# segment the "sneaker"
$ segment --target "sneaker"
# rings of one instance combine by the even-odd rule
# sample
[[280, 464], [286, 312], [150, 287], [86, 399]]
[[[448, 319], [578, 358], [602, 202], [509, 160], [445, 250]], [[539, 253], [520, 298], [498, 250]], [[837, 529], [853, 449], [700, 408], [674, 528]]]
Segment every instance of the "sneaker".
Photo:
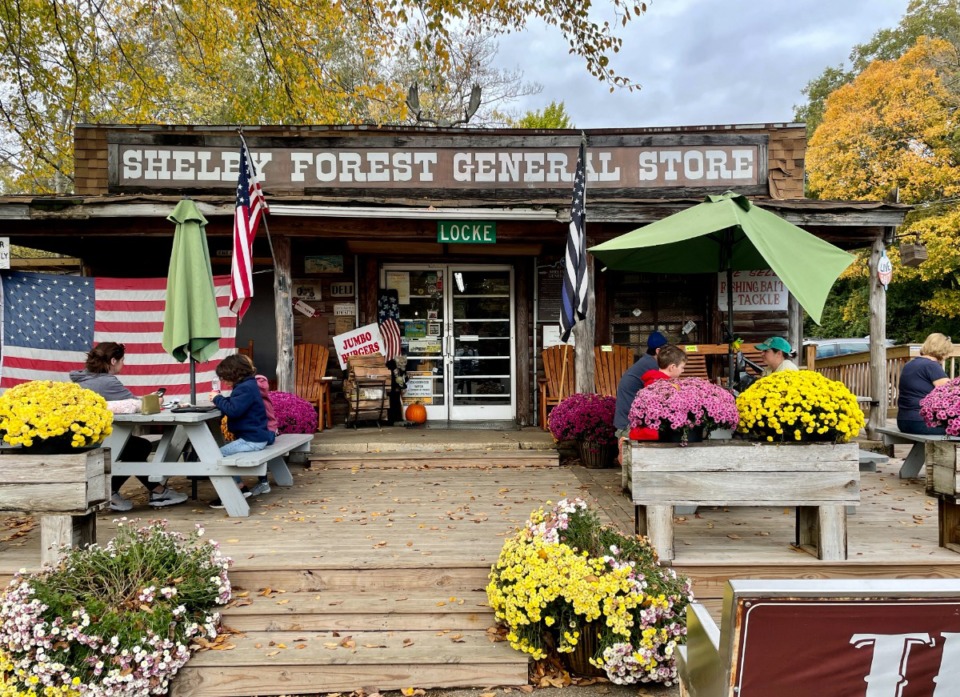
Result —
[[110, 509], [114, 511], [123, 512], [129, 511], [133, 508], [133, 503], [118, 493], [112, 493], [110, 500]]
[[188, 498], [187, 495], [176, 491], [167, 486], [162, 493], [155, 493], [151, 492], [149, 500], [149, 505], [153, 507], [163, 507], [180, 504], [186, 502]]
[[252, 487], [251, 492], [251, 496], [257, 496], [263, 494], [267, 494], [271, 492], [271, 488], [268, 482], [262, 481]]

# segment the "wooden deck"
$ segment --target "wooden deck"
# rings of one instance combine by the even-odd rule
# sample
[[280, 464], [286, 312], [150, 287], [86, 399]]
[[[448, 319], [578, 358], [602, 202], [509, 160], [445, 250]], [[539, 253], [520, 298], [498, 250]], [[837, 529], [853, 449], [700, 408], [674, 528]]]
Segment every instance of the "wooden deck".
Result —
[[[507, 685], [526, 682], [526, 659], [505, 644], [491, 642], [484, 631], [494, 622], [482, 589], [503, 541], [538, 505], [576, 494], [596, 500], [603, 518], [628, 532], [633, 530], [633, 507], [620, 489], [620, 470], [590, 470], [577, 466], [492, 466], [443, 468], [433, 463], [418, 468], [292, 468], [296, 486], [253, 499], [250, 518], [233, 518], [194, 502], [157, 511], [149, 509], [136, 481], [126, 484], [137, 505], [130, 517], [166, 517], [174, 528], [188, 530], [200, 522], [236, 563], [230, 575], [242, 598], [224, 612], [225, 624], [240, 633], [231, 638], [234, 650], [200, 652], [176, 680], [174, 695], [255, 695], [346, 691], [374, 685], [380, 688]], [[897, 479], [898, 459], [862, 475], [863, 505], [849, 520], [849, 561], [826, 563], [794, 548], [793, 509], [705, 509], [677, 519], [675, 568], [693, 578], [695, 594], [716, 612], [727, 578], [823, 578], [960, 577], [960, 555], [937, 546], [936, 501], [926, 496], [921, 481]], [[0, 582], [20, 568], [37, 568], [39, 558], [39, 527], [30, 518], [0, 517]], [[107, 511], [99, 516], [100, 540], [110, 538], [114, 515]], [[201, 502], [214, 497], [211, 486], [200, 485]], [[172, 479], [173, 486], [188, 491], [188, 482]]]

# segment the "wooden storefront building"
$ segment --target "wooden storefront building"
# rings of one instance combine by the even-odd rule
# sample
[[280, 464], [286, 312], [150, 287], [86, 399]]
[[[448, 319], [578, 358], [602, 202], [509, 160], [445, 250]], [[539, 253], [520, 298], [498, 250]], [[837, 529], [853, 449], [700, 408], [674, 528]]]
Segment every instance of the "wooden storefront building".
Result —
[[[258, 166], [269, 207], [269, 244], [262, 225], [254, 249], [256, 291], [252, 306], [237, 332], [240, 346], [252, 338], [257, 368], [291, 389], [294, 344], [303, 341], [328, 343], [338, 334], [376, 321], [380, 288], [397, 291], [410, 386], [407, 396], [425, 401], [433, 421], [511, 420], [534, 424], [539, 350], [556, 339], [565, 241], [580, 132], [353, 126], [246, 127], [243, 133]], [[0, 217], [11, 243], [79, 257], [88, 276], [166, 276], [174, 227], [166, 219], [179, 199], [191, 196], [209, 221], [207, 232], [215, 273], [229, 274], [240, 140], [233, 127], [84, 125], [75, 130], [75, 196], [0, 198]], [[591, 245], [602, 242], [700, 202], [706, 194], [733, 190], [844, 249], [873, 248], [877, 256], [903, 218], [906, 208], [886, 203], [817, 201], [803, 198], [805, 135], [803, 124], [588, 130], [587, 233]], [[594, 265], [593, 343], [640, 346], [654, 329], [683, 344], [722, 342], [717, 274], [681, 276], [606, 271]], [[749, 342], [780, 333], [800, 342], [800, 311], [770, 276], [744, 273], [734, 315], [736, 332]], [[337, 397], [343, 375], [333, 358], [328, 371]], [[347, 401], [334, 399], [334, 416], [342, 422]], [[292, 308], [298, 299], [316, 311], [312, 318]]]

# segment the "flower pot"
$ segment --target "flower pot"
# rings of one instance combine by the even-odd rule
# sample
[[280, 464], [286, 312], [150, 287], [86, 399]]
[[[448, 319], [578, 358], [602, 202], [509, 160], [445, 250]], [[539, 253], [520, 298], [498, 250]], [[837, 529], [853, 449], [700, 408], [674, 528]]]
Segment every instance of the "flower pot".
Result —
[[577, 441], [580, 456], [580, 460], [584, 467], [595, 469], [604, 468], [612, 466], [616, 457], [617, 452], [617, 448], [616, 444], [605, 444], [601, 445], [594, 442], [586, 441]]
[[692, 426], [690, 427], [684, 427], [680, 429], [669, 429], [661, 428], [660, 433], [660, 442], [675, 443], [698, 443], [703, 441], [704, 435], [704, 430], [703, 426]]
[[571, 672], [584, 676], [602, 676], [606, 675], [605, 671], [591, 664], [589, 659], [594, 657], [599, 645], [598, 623], [594, 621], [583, 624], [580, 628], [580, 638], [572, 653], [566, 654], [568, 666]]
[[67, 435], [63, 435], [45, 439], [35, 439], [30, 447], [21, 447], [21, 452], [32, 454], [64, 454], [64, 455], [82, 452], [100, 447], [100, 444], [77, 448], [72, 447], [72, 437]]

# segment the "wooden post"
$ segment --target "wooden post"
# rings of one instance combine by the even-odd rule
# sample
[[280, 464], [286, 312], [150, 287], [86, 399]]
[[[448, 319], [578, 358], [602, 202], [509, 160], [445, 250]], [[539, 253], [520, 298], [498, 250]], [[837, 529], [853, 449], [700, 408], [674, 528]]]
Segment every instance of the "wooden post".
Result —
[[531, 304], [531, 285], [530, 262], [515, 264], [516, 310], [516, 351], [515, 390], [517, 395], [516, 406], [516, 420], [519, 425], [524, 426], [534, 423], [532, 397], [534, 390], [531, 373], [532, 368], [530, 347], [531, 319], [529, 308]]
[[792, 293], [788, 293], [788, 334], [787, 339], [796, 353], [796, 360], [799, 364], [802, 358], [803, 342], [803, 310], [802, 308]]
[[295, 371], [293, 350], [294, 336], [291, 284], [291, 247], [289, 237], [280, 234], [272, 239], [275, 258], [274, 289], [276, 327], [277, 335], [277, 391], [294, 392]]
[[887, 398], [886, 349], [884, 342], [886, 335], [886, 293], [877, 275], [879, 261], [885, 249], [886, 230], [873, 241], [869, 265], [870, 347], [870, 385], [871, 407], [867, 425], [867, 437], [873, 440], [881, 438], [876, 429], [886, 426], [888, 397]]
[[573, 331], [575, 338], [575, 388], [577, 392], [586, 393], [595, 393], [594, 384], [595, 367], [594, 362], [595, 327], [596, 309], [594, 290], [594, 259], [592, 254], [587, 254], [588, 307], [586, 317], [582, 320], [577, 322]]

